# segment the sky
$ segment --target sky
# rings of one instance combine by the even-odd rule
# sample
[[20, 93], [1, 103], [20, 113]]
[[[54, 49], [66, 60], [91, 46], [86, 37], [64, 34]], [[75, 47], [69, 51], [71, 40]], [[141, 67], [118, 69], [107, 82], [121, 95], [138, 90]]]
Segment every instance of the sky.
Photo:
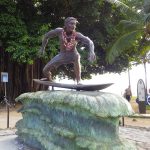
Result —
[[[110, 83], [114, 83], [114, 84], [107, 88], [101, 91], [103, 91], [113, 93], [120, 95], [124, 95], [123, 94], [125, 90], [129, 85], [128, 70], [127, 72], [123, 72], [120, 74], [109, 73], [101, 75], [94, 76], [93, 74], [92, 79], [88, 80], [82, 80], [81, 84], [101, 84]], [[130, 75], [130, 79], [132, 94], [133, 96], [137, 96], [137, 84], [139, 79], [142, 79], [144, 82], [145, 84], [145, 74], [144, 65], [141, 64], [141, 65], [131, 67], [133, 68], [129, 70]], [[149, 89], [150, 87], [150, 64], [146, 64], [147, 76], [147, 89]], [[76, 83], [72, 80], [65, 79], [63, 80], [56, 81], [62, 83], [74, 84]]]

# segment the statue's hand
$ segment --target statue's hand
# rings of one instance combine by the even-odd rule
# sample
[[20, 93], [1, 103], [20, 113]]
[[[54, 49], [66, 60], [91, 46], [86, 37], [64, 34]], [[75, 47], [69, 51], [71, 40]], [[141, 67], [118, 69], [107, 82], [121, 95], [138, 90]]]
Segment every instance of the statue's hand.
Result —
[[89, 55], [88, 61], [89, 60], [91, 62], [95, 61], [96, 60], [96, 56], [94, 52], [90, 52]]

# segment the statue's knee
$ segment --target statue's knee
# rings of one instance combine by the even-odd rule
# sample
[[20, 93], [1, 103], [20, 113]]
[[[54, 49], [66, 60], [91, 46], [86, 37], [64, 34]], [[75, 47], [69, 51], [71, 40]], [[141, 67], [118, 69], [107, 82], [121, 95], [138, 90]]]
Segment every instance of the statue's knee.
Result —
[[76, 62], [80, 62], [80, 55], [78, 53], [75, 58], [75, 62], [78, 63]]
[[80, 54], [77, 54], [77, 59], [80, 59]]
[[53, 68], [53, 66], [47, 66], [49, 67], [46, 66], [43, 68], [43, 72], [44, 76], [49, 77], [51, 74], [51, 72]]

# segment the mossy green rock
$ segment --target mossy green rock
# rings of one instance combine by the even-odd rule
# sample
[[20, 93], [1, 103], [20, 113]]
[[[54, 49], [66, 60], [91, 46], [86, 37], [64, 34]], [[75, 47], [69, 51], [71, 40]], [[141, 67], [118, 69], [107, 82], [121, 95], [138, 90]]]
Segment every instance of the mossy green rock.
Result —
[[120, 138], [118, 134], [119, 130], [119, 116], [129, 116], [133, 114], [131, 106], [125, 99], [117, 95], [109, 93], [97, 92], [69, 91], [37, 91], [39, 92], [25, 93], [16, 98], [16, 101], [20, 101], [23, 103], [23, 107], [19, 111], [23, 114], [23, 119], [17, 122], [16, 126], [18, 130], [17, 133], [20, 139], [21, 139], [26, 143], [32, 146], [41, 150], [111, 150], [135, 150], [136, 148], [133, 144]]

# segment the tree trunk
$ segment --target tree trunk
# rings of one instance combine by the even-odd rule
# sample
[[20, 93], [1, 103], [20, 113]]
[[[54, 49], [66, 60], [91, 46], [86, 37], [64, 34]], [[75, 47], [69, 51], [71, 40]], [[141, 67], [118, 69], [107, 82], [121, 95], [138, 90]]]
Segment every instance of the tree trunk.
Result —
[[[1, 48], [0, 49], [0, 54], [1, 52], [0, 59], [0, 73], [3, 72], [8, 72], [8, 83], [6, 83], [7, 89], [7, 99], [12, 102], [14, 102], [15, 98], [21, 94], [21, 93], [33, 91], [33, 83], [32, 79], [35, 78], [41, 78], [42, 76], [43, 63], [41, 60], [37, 59], [34, 63], [33, 65], [24, 64], [20, 64], [11, 60], [10, 55], [10, 54], [6, 52]], [[4, 94], [4, 83], [1, 82], [0, 87], [0, 100], [3, 100]]]

